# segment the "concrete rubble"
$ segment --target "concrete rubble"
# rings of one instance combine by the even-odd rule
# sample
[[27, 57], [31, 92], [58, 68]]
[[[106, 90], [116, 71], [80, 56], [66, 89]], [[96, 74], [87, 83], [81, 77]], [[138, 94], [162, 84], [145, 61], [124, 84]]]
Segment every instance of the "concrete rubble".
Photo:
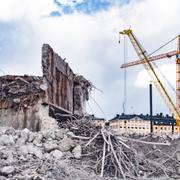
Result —
[[[103, 154], [103, 140], [106, 136], [106, 131], [98, 128], [90, 124], [88, 130], [86, 126], [89, 124], [78, 120], [79, 121], [76, 125], [78, 130], [74, 128], [75, 122], [69, 123], [68, 121], [65, 125], [69, 124], [68, 128], [59, 127], [51, 130], [45, 130], [37, 132], [33, 132], [27, 129], [17, 130], [11, 127], [0, 127], [0, 180], [12, 179], [13, 180], [27, 180], [35, 179], [46, 180], [57, 179], [72, 180], [93, 179], [91, 180], [114, 179], [122, 179], [121, 175], [118, 171], [114, 174], [114, 168], [118, 168], [115, 159], [113, 159], [113, 150], [118, 156], [119, 151], [118, 148], [122, 148], [122, 154], [127, 154], [124, 156], [130, 160], [121, 158], [122, 167], [126, 180], [131, 179], [146, 180], [160, 178], [157, 179], [176, 179], [180, 178], [180, 153], [179, 149], [180, 145], [179, 138], [177, 138], [166, 136], [161, 137], [152, 135], [144, 136], [138, 136], [133, 138], [129, 135], [114, 137], [111, 131], [111, 142], [114, 147], [112, 152], [107, 146], [106, 158], [104, 164], [104, 174], [101, 178], [100, 176], [102, 164]], [[134, 169], [125, 170], [127, 167], [133, 165]], [[122, 142], [122, 147], [118, 145], [118, 141]], [[104, 135], [100, 135], [101, 131]]]
[[83, 170], [79, 170], [80, 166], [73, 166], [71, 159], [80, 159], [82, 154], [81, 143], [77, 140], [71, 139], [68, 135], [69, 130], [60, 128], [52, 130], [47, 130], [36, 132], [32, 132], [26, 129], [22, 130], [16, 130], [12, 128], [1, 127], [0, 130], [0, 179], [18, 179], [27, 180], [34, 179], [71, 179], [69, 180], [78, 179], [88, 179], [92, 177], [92, 179], [97, 175], [91, 175]]

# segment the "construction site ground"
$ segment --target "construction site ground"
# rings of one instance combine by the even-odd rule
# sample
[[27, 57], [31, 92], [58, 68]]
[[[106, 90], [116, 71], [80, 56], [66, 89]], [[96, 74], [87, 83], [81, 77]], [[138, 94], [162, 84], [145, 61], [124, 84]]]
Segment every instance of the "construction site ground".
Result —
[[83, 119], [68, 121], [59, 123], [59, 128], [55, 129], [48, 129], [37, 132], [32, 132], [27, 129], [18, 130], [8, 127], [0, 127], [0, 180], [13, 179], [23, 180], [25, 179], [29, 180], [33, 179], [40, 180], [52, 179], [77, 180], [90, 179], [94, 180], [109, 179], [164, 179], [180, 179], [180, 150], [179, 152], [180, 143], [179, 139], [176, 135], [168, 136], [164, 135], [159, 137], [152, 134], [147, 136], [127, 135], [116, 136], [108, 127], [97, 127], [89, 120], [83, 118]]

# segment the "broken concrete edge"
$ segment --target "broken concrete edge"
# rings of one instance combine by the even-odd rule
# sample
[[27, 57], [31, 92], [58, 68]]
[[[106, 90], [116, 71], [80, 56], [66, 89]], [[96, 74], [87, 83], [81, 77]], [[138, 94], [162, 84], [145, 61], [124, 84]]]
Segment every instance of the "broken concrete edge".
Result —
[[[85, 103], [89, 98], [89, 94], [93, 85], [87, 80], [83, 76], [74, 74], [72, 70], [66, 62], [57, 54], [53, 50], [48, 44], [44, 44], [42, 48], [42, 67], [43, 75], [42, 77], [38, 76], [20, 75], [10, 75], [0, 76], [0, 126], [11, 126], [17, 129], [29, 128], [30, 130], [35, 131], [40, 130], [46, 126], [53, 126], [56, 124], [53, 118], [58, 119], [62, 119], [68, 116], [82, 116], [86, 113], [85, 108]], [[52, 125], [47, 125], [48, 121]], [[50, 119], [49, 115], [52, 117], [54, 117]]]
[[44, 44], [42, 48], [42, 62], [43, 78], [43, 82], [47, 85], [46, 94], [46, 101], [53, 104], [65, 109], [69, 111], [74, 114], [81, 115], [85, 112], [85, 101], [88, 100], [90, 89], [91, 91], [92, 84], [88, 81], [82, 76], [74, 74], [74, 73], [67, 63], [57, 54], [53, 51], [53, 50], [48, 44]]

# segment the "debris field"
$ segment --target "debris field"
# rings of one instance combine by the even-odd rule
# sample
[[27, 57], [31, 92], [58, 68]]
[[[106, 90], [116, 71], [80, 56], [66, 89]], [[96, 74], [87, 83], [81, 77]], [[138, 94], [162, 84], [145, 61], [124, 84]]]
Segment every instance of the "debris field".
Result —
[[160, 137], [153, 135], [132, 137], [128, 135], [119, 136], [115, 136], [108, 126], [103, 128], [97, 126], [89, 119], [81, 118], [83, 119], [69, 120], [59, 123], [59, 128], [55, 129], [48, 129], [37, 132], [33, 132], [27, 129], [20, 130], [16, 130], [12, 128], [0, 127], [0, 179], [78, 179], [76, 180], [85, 179], [153, 179], [157, 178], [161, 179], [171, 179], [180, 178], [180, 151], [178, 150], [180, 145], [178, 137], [174, 136], [169, 137], [165, 136]]

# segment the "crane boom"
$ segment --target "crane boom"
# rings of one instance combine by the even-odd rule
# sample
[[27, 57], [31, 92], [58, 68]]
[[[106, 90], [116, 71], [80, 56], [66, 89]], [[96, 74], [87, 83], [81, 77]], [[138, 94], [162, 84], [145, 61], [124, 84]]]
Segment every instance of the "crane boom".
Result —
[[[165, 53], [158, 55], [152, 56], [148, 58], [149, 62], [159, 60], [165, 58], [170, 58], [171, 57], [180, 54], [176, 51], [170, 51], [172, 52]], [[125, 68], [130, 67], [132, 66], [142, 64], [147, 62], [144, 60], [136, 60], [138, 61], [134, 61], [127, 63], [121, 65], [121, 68]]]
[[133, 33], [131, 29], [126, 29], [128, 30], [124, 30], [121, 32], [119, 32], [120, 34], [127, 35], [129, 38], [137, 54], [141, 61], [146, 61], [143, 64], [145, 68], [148, 72], [150, 76], [151, 77], [153, 82], [163, 98], [169, 109], [173, 114], [176, 118], [176, 123], [179, 127], [180, 125], [180, 116], [178, 111], [172, 100], [168, 94], [162, 83], [156, 73], [148, 58], [147, 52], [146, 52], [138, 41], [134, 34]]

